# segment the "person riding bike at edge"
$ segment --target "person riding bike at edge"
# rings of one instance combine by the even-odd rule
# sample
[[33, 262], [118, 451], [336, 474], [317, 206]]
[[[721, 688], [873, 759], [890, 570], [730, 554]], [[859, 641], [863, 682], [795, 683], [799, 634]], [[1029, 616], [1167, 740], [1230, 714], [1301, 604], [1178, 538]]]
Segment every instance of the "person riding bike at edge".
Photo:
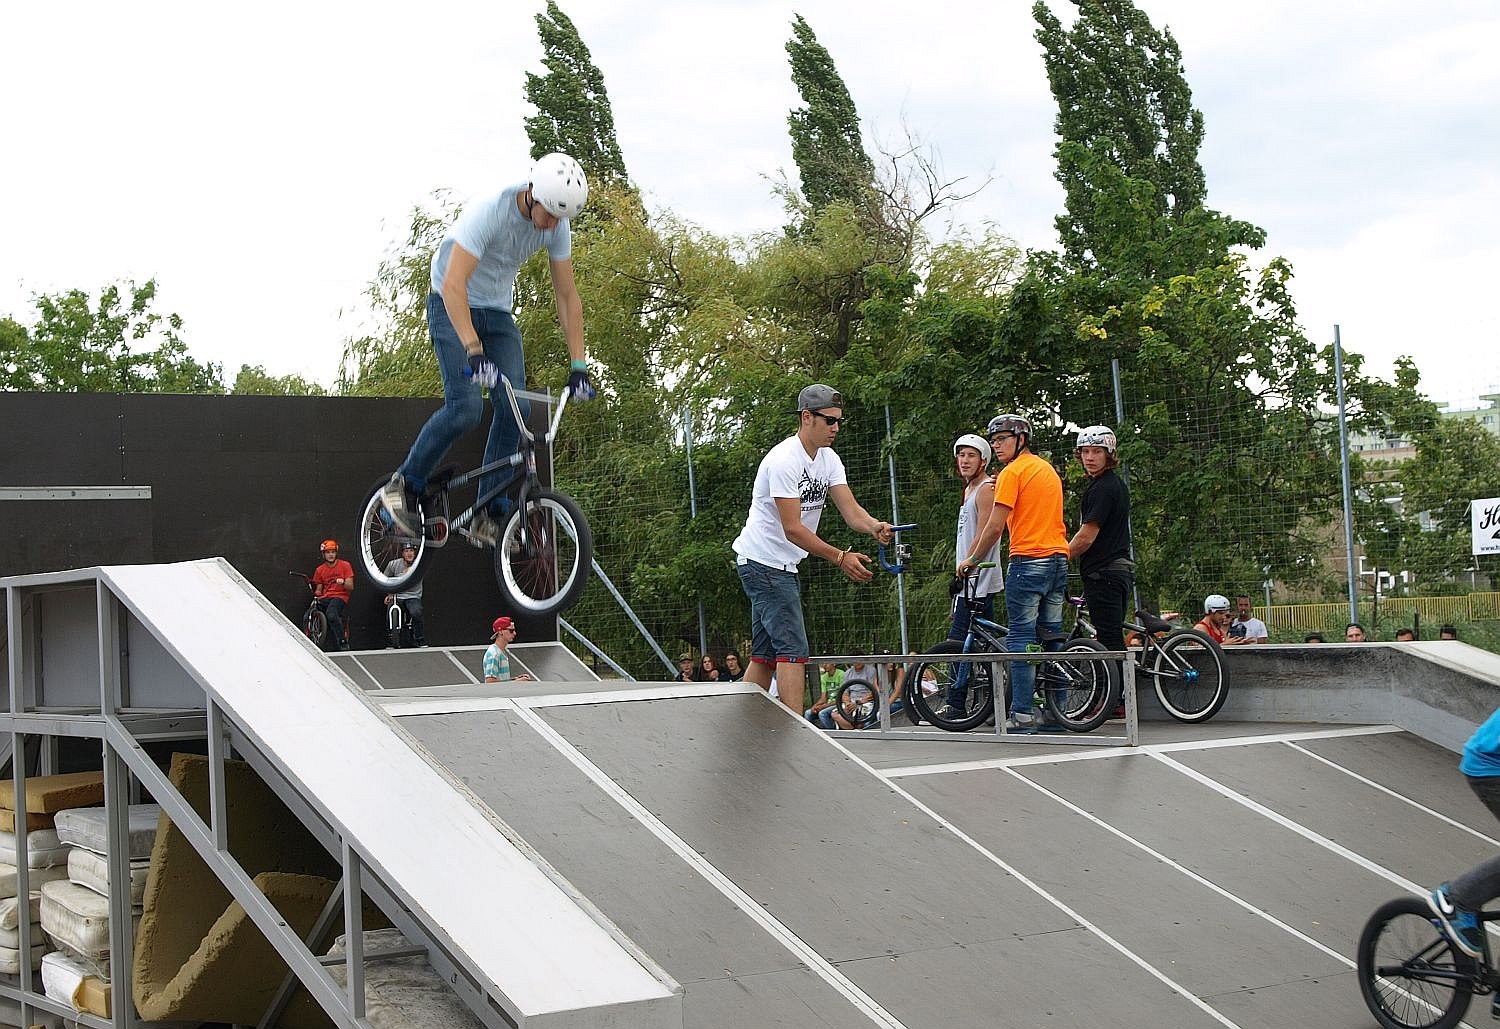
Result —
[[[538, 159], [527, 182], [505, 188], [496, 195], [468, 205], [443, 238], [433, 260], [427, 310], [428, 327], [443, 383], [444, 403], [422, 427], [405, 460], [381, 493], [381, 503], [401, 533], [421, 535], [416, 507], [432, 472], [454, 441], [478, 425], [484, 410], [480, 387], [490, 389], [493, 415], [482, 461], [487, 464], [504, 459], [518, 451], [519, 430], [494, 389], [502, 372], [518, 390], [526, 385], [522, 340], [512, 312], [516, 274], [521, 264], [540, 249], [547, 249], [556, 309], [572, 362], [567, 387], [571, 400], [590, 400], [596, 395], [587, 372], [582, 307], [572, 270], [570, 220], [582, 210], [588, 195], [587, 179], [577, 160], [557, 152]], [[476, 513], [467, 533], [472, 543], [494, 547], [509, 499], [502, 494]], [[506, 468], [482, 475], [478, 488], [481, 496], [500, 485]], [[518, 398], [523, 419], [529, 414], [529, 401]]]
[[[1432, 890], [1428, 896], [1428, 905], [1437, 917], [1444, 933], [1456, 947], [1471, 957], [1488, 959], [1486, 930], [1476, 913], [1500, 894], [1500, 854], [1481, 862], [1466, 872]], [[1459, 765], [1470, 787], [1478, 798], [1496, 817], [1500, 819], [1500, 709], [1497, 709], [1466, 742]]]
[[340, 559], [338, 555], [339, 549], [337, 542], [332, 538], [323, 540], [320, 546], [322, 560], [311, 577], [314, 596], [322, 600], [328, 623], [328, 640], [333, 650], [349, 650], [345, 629], [343, 616], [355, 584], [353, 568], [347, 560]]
[[[967, 575], [998, 542], [1003, 531], [1008, 531], [1010, 560], [1004, 580], [1009, 632], [1004, 639], [1008, 653], [1026, 652], [1036, 642], [1038, 629], [1055, 633], [1061, 632], [1067, 582], [1069, 545], [1063, 518], [1063, 491], [1060, 477], [1050, 463], [1030, 450], [1032, 430], [1029, 420], [1018, 414], [1001, 414], [992, 419], [986, 429], [995, 455], [1004, 466], [997, 479], [994, 494], [995, 508], [972, 548], [958, 567], [958, 574]], [[1005, 724], [1007, 730], [1031, 728], [1034, 724], [1033, 704], [1036, 664], [1019, 660], [1011, 665], [1011, 710]]]

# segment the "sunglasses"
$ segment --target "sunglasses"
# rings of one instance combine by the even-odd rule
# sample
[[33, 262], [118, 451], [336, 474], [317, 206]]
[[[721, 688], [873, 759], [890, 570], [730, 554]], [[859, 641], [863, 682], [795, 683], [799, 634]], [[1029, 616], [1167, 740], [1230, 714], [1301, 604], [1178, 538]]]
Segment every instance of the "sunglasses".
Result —
[[822, 418], [829, 427], [840, 426], [847, 420], [847, 416], [837, 417], [814, 412], [814, 416]]

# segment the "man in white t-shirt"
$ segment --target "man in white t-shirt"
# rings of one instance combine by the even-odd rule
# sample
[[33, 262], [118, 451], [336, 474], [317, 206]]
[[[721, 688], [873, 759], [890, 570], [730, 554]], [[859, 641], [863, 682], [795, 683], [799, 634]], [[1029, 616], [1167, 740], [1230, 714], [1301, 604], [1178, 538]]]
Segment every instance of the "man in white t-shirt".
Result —
[[808, 647], [798, 588], [797, 569], [802, 559], [810, 554], [833, 562], [853, 582], [869, 582], [873, 576], [868, 555], [834, 547], [816, 535], [825, 502], [831, 498], [847, 526], [886, 544], [892, 539], [892, 526], [871, 516], [855, 499], [847, 483], [844, 466], [831, 447], [844, 420], [842, 395], [827, 384], [811, 384], [800, 391], [797, 408], [798, 432], [770, 449], [758, 468], [746, 523], [733, 544], [741, 583], [751, 603], [752, 649], [746, 680], [768, 690], [774, 674], [781, 702], [801, 717]]
[[[1230, 626], [1230, 636], [1241, 638], [1245, 644], [1263, 644], [1268, 642], [1269, 634], [1265, 622], [1252, 616], [1252, 602], [1248, 596], [1239, 596], [1236, 603], [1237, 613]], [[1244, 627], [1242, 632], [1235, 627]]]

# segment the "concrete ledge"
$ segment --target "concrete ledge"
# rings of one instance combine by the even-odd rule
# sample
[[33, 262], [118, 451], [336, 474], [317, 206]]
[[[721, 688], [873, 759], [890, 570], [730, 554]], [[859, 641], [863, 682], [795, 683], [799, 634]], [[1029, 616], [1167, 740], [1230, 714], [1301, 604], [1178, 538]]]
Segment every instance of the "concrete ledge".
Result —
[[[1325, 644], [1290, 644], [1224, 648], [1231, 682], [1227, 701], [1217, 717], [1231, 720], [1349, 724], [1394, 724], [1432, 742], [1458, 752], [1477, 726], [1500, 706], [1500, 656], [1455, 640], [1407, 643]], [[1141, 718], [1167, 719], [1157, 700], [1150, 675], [1137, 672], [1137, 689]]]

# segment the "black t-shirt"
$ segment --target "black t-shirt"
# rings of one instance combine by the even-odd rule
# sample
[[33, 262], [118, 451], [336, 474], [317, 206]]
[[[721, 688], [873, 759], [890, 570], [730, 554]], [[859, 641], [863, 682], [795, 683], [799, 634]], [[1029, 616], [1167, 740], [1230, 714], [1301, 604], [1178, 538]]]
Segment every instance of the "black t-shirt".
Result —
[[1085, 575], [1116, 559], [1129, 558], [1129, 498], [1127, 486], [1112, 468], [1090, 481], [1082, 496], [1081, 522], [1098, 524], [1099, 532], [1093, 543], [1080, 559], [1080, 569]]

